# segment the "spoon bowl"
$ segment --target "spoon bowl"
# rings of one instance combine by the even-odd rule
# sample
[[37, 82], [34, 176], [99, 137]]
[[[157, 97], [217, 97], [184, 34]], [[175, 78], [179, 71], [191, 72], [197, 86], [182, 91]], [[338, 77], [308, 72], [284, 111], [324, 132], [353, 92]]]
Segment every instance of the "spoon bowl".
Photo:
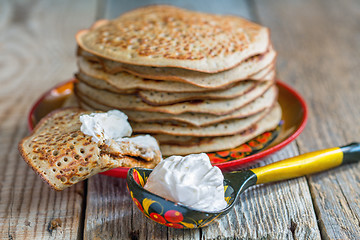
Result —
[[143, 188], [152, 170], [136, 167], [129, 170], [127, 176], [127, 185], [132, 199], [136, 205], [145, 216], [156, 222], [169, 227], [176, 228], [198, 228], [206, 226], [215, 220], [227, 214], [234, 206], [240, 194], [253, 185], [294, 178], [322, 171], [348, 163], [352, 163], [360, 161], [360, 143], [353, 143], [346, 146], [322, 150], [301, 155], [274, 163], [269, 165], [249, 170], [224, 173], [224, 187], [225, 193], [224, 197], [227, 203], [227, 207], [219, 211], [201, 211], [166, 199], [150, 192]]
[[206, 212], [195, 209], [184, 205], [180, 203], [175, 203], [162, 197], [152, 193], [143, 188], [152, 170], [135, 167], [137, 168], [132, 168], [128, 171], [127, 180], [128, 188], [132, 199], [136, 205], [145, 216], [156, 222], [169, 227], [178, 228], [197, 228], [206, 226], [216, 219], [221, 217], [228, 213], [232, 208], [236, 201], [238, 193], [230, 181], [224, 179], [225, 199], [228, 205], [226, 208], [220, 211]]

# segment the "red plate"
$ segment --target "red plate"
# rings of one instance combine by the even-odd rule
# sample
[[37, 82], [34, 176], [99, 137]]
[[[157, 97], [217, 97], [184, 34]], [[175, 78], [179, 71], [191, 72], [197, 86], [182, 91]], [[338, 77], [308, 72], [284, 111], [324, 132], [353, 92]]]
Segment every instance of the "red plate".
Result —
[[[234, 149], [212, 153], [208, 153], [213, 165], [217, 166], [224, 171], [228, 171], [238, 169], [249, 163], [262, 158], [282, 148], [294, 140], [303, 130], [306, 124], [308, 112], [306, 104], [304, 100], [294, 89], [282, 82], [277, 81], [277, 85], [279, 89], [279, 100], [282, 110], [282, 124], [276, 130], [265, 133], [242, 145]], [[73, 94], [73, 80], [71, 80], [57, 85], [42, 95], [36, 102], [31, 109], [28, 116], [28, 126], [31, 131], [37, 122], [43, 117], [51, 111], [61, 107], [67, 98]], [[126, 178], [128, 168], [117, 168], [101, 173], [105, 175], [122, 178]]]

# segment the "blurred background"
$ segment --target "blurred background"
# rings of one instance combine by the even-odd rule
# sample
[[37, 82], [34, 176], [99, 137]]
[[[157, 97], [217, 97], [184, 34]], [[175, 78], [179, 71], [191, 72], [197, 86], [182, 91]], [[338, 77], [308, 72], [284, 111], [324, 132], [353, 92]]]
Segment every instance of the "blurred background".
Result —
[[142, 1], [138, 0], [132, 1], [120, 0], [102, 0], [98, 2], [99, 9], [98, 16], [100, 18], [106, 16], [110, 18], [114, 18], [118, 16], [122, 13], [132, 9], [140, 7], [146, 5], [159, 4], [163, 4], [172, 5], [192, 10], [205, 12], [217, 14], [223, 14], [238, 15], [242, 16], [246, 18], [251, 18], [251, 15], [248, 10], [248, 6], [253, 1], [239, 0], [212, 1], [200, 0], [196, 1], [168, 0], [144, 0]]

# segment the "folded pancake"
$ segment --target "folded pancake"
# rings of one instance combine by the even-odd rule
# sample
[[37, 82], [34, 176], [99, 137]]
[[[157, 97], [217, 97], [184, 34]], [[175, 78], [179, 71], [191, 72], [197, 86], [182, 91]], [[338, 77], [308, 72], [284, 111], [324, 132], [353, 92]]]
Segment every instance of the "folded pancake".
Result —
[[110, 21], [102, 21], [96, 24], [92, 29], [80, 31], [76, 36], [77, 43], [84, 50], [98, 56], [115, 61], [136, 65], [163, 67], [176, 67], [211, 73], [223, 71], [234, 67], [249, 57], [265, 52], [269, 45], [269, 30], [264, 27], [239, 17], [208, 14], [191, 11], [171, 6], [161, 5], [154, 5], [133, 10], [122, 15], [118, 18]]
[[80, 130], [81, 124], [79, 117], [83, 114], [91, 113], [75, 108], [65, 108], [53, 112], [49, 114], [40, 121], [30, 136], [24, 138], [19, 144], [19, 150], [23, 158], [33, 170], [55, 190], [62, 190], [97, 173], [118, 167], [131, 167], [138, 166], [152, 168], [161, 160], [161, 154], [159, 150], [150, 145], [141, 146], [135, 142], [124, 141], [119, 143], [103, 144], [94, 142], [91, 136], [86, 135]]
[[77, 95], [81, 97], [83, 96], [101, 104], [117, 109], [126, 110], [132, 110], [152, 112], [160, 112], [174, 114], [181, 114], [187, 112], [205, 113], [217, 115], [222, 115], [231, 113], [243, 107], [257, 98], [259, 98], [270, 106], [275, 100], [277, 96], [277, 91], [276, 87], [272, 85], [272, 82], [266, 82], [258, 87], [258, 92], [254, 90], [237, 98], [226, 100], [203, 100], [196, 102], [187, 102], [161, 106], [153, 106], [142, 101], [138, 96], [118, 94], [92, 88], [85, 84], [76, 83], [74, 88]]
[[[174, 137], [170, 138], [173, 142], [167, 143], [164, 142], [164, 139], [170, 139], [165, 136], [159, 138], [160, 143], [161, 141], [160, 148], [163, 156], [180, 155], [184, 155], [194, 153], [208, 152], [212, 152], [234, 148], [238, 146], [267, 131], [275, 129], [278, 125], [281, 119], [281, 106], [277, 104], [268, 115], [257, 123], [252, 127], [242, 133], [236, 135], [219, 137], [211, 137], [199, 138], [184, 136], [178, 136], [176, 142], [174, 142]], [[155, 134], [154, 137], [158, 137]]]

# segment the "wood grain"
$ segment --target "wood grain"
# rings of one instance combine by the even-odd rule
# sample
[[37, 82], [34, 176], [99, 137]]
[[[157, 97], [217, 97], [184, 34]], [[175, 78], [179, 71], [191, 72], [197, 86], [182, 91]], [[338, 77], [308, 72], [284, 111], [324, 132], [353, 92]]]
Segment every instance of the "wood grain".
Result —
[[126, 180], [106, 176], [98, 175], [88, 180], [88, 194], [86, 208], [86, 218], [84, 235], [85, 239], [167, 239], [168, 232], [168, 228], [157, 224], [145, 218], [133, 203], [126, 188]]
[[[358, 122], [360, 114], [360, 83], [358, 79], [360, 72], [360, 60], [357, 56], [360, 52], [360, 5], [359, 1], [345, 1], [341, 2], [333, 1], [272, 1], [271, 4], [267, 2], [256, 3], [258, 15], [262, 22], [271, 28], [274, 44], [279, 53], [278, 58], [278, 68], [279, 76], [283, 81], [287, 81], [303, 94], [309, 105], [309, 122], [304, 132], [297, 141], [301, 153], [324, 148], [344, 145], [353, 141], [359, 141], [360, 128]], [[360, 239], [360, 170], [360, 164], [353, 164], [330, 171], [314, 175], [308, 178], [322, 237], [326, 239]]]
[[[40, 180], [18, 155], [17, 142], [27, 134], [26, 115], [31, 105], [40, 94], [55, 84], [71, 77], [76, 70], [74, 33], [79, 29], [88, 27], [97, 18], [113, 18], [120, 13], [144, 3], [133, 1], [57, 1], [12, 1], [0, 0], [0, 153], [0, 205], [0, 239], [203, 239], [320, 239], [360, 239], [360, 164], [349, 165], [327, 172], [283, 182], [256, 186], [246, 191], [240, 198], [234, 210], [225, 217], [206, 228], [195, 230], [179, 230], [163, 227], [144, 217], [132, 202], [127, 192], [125, 180], [100, 175], [62, 192], [54, 192]], [[339, 1], [332, 0], [302, 1], [291, 0], [287, 1], [200, 1], [170, 1], [175, 5], [202, 11], [241, 15], [270, 27], [274, 44], [278, 54], [278, 77], [296, 88], [306, 99], [309, 106], [309, 122], [304, 132], [295, 142], [281, 151], [259, 162], [256, 166], [262, 165], [309, 151], [341, 145], [358, 139], [360, 128], [357, 124], [360, 114], [360, 83], [357, 78], [360, 74], [360, 25], [360, 2], [355, 0]], [[53, 219], [61, 225], [49, 232], [49, 225]]]
[[[87, 1], [88, 8], [83, 9], [81, 2], [63, 1], [1, 1], [0, 14], [0, 85], [0, 151], [1, 177], [0, 194], [0, 239], [76, 239], [82, 234], [81, 217], [83, 198], [83, 183], [62, 192], [55, 192], [39, 179], [37, 175], [33, 172], [19, 156], [17, 149], [17, 144], [21, 138], [28, 134], [26, 118], [31, 105], [40, 94], [59, 81], [63, 81], [72, 76], [76, 66], [74, 55], [75, 46], [74, 41], [74, 33], [94, 18], [94, 3]], [[60, 226], [49, 231], [49, 224], [57, 218]]]

